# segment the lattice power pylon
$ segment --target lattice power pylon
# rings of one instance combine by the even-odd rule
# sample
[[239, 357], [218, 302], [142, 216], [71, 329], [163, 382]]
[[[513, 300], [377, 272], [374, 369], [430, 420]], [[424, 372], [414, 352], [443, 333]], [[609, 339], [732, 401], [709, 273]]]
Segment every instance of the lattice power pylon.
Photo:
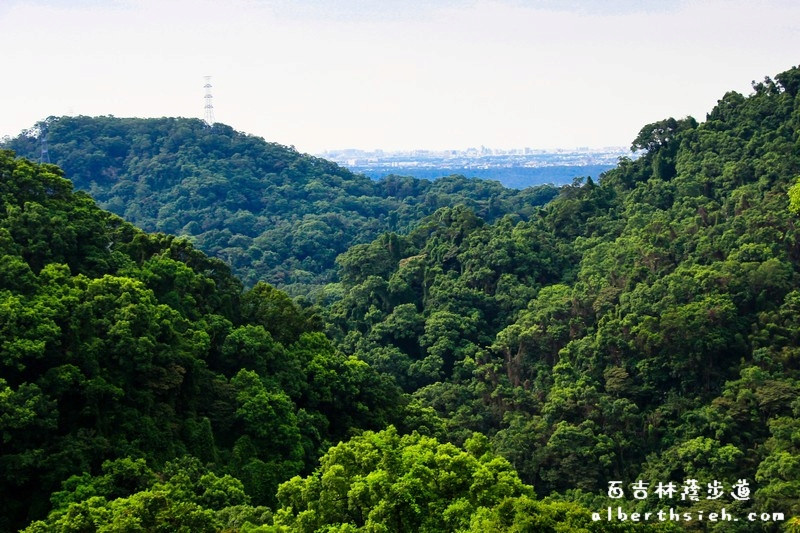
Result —
[[213, 104], [213, 97], [211, 91], [212, 86], [210, 82], [211, 80], [211, 76], [205, 76], [205, 80], [206, 82], [204, 86], [205, 90], [205, 107], [204, 119], [208, 127], [213, 126], [215, 122]]

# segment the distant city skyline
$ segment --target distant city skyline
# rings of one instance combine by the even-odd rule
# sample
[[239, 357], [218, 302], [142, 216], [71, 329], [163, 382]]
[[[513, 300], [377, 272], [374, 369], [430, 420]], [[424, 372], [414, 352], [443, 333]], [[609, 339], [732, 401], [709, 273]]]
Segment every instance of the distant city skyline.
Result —
[[459, 150], [401, 150], [397, 151], [348, 149], [324, 151], [317, 155], [346, 166], [361, 169], [399, 167], [412, 168], [416, 167], [439, 168], [505, 168], [520, 167], [535, 168], [553, 166], [562, 166], [615, 165], [620, 157], [632, 155], [629, 150], [622, 147], [594, 148], [554, 149], [549, 150], [529, 148], [497, 149], [482, 146]]
[[522, 188], [548, 183], [555, 185], [571, 183], [575, 178], [600, 177], [602, 173], [616, 166], [620, 157], [637, 157], [639, 153], [631, 153], [629, 149], [623, 147], [540, 150], [531, 148], [497, 149], [482, 146], [461, 150], [405, 150], [397, 151], [346, 149], [325, 151], [318, 155], [356, 172], [378, 179], [391, 175], [410, 176], [425, 179], [435, 179], [450, 175], [459, 175], [499, 181], [507, 187]]
[[426, 0], [417, 2], [348, 0], [233, 0], [227, 3], [181, 0], [4, 0], [0, 5], [0, 38], [6, 75], [0, 87], [0, 136], [14, 136], [50, 115], [180, 116], [204, 118], [205, 75], [212, 75], [215, 120], [239, 130], [310, 153], [354, 147], [362, 150], [461, 149], [481, 146], [542, 149], [628, 146], [643, 125], [665, 118], [691, 115], [701, 121], [728, 89], [750, 94], [750, 83], [796, 65], [800, 20], [800, 5], [787, 0], [748, 1], [734, 0], [685, 1]]

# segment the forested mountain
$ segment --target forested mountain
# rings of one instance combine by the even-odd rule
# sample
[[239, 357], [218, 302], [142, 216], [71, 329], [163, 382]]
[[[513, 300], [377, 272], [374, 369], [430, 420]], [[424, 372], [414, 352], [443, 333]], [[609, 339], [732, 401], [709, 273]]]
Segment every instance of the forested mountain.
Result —
[[[733, 92], [724, 95], [702, 125], [692, 118], [665, 120], [645, 126], [632, 145], [645, 155], [622, 163], [596, 183], [590, 180], [561, 188], [559, 196], [528, 222], [506, 217], [491, 225], [463, 205], [438, 211], [408, 235], [387, 234], [369, 244], [355, 246], [338, 259], [340, 282], [325, 289], [333, 304], [325, 311], [329, 334], [346, 350], [394, 377], [420, 407], [433, 407], [444, 421], [439, 434], [460, 444], [476, 430], [489, 436], [494, 449], [513, 463], [524, 482], [532, 484], [539, 494], [577, 501], [596, 509], [621, 502], [604, 498], [610, 480], [621, 480], [626, 490], [638, 479], [650, 484], [650, 499], [638, 501], [626, 492], [628, 506], [654, 510], [673, 506], [693, 512], [719, 510], [720, 502], [706, 499], [706, 484], [717, 481], [725, 487], [724, 506], [730, 511], [784, 512], [787, 518], [800, 514], [800, 184], [792, 190], [792, 207], [787, 192], [800, 177], [800, 70], [795, 68], [757, 84], [749, 97]], [[700, 501], [662, 500], [652, 493], [659, 482], [680, 484], [694, 478], [701, 484]], [[750, 496], [740, 502], [729, 494], [741, 479], [749, 483]], [[721, 531], [754, 531], [754, 524], [717, 524]]]
[[[318, 330], [318, 319], [294, 305], [286, 295], [262, 283], [246, 292], [221, 261], [205, 257], [184, 240], [143, 233], [114, 215], [99, 210], [85, 193], [75, 193], [56, 167], [15, 160], [10, 152], [0, 152], [0, 433], [3, 445], [0, 454], [0, 530], [7, 530], [46, 513], [51, 503], [50, 494], [64, 488], [52, 501], [56, 508], [92, 496], [115, 498], [153, 481], [144, 461], [154, 466], [190, 454], [202, 463], [241, 480], [234, 488], [256, 504], [272, 504], [278, 483], [312, 469], [322, 452], [357, 428], [383, 429], [404, 407], [397, 388], [363, 362], [338, 352]], [[223, 500], [230, 489], [215, 486], [227, 483], [225, 476], [207, 483]], [[106, 480], [92, 480], [89, 473], [99, 473], [101, 464]]]
[[33, 160], [39, 160], [41, 130], [46, 127], [51, 161], [62, 167], [78, 189], [87, 190], [101, 206], [146, 230], [190, 236], [198, 248], [225, 261], [248, 287], [262, 280], [298, 295], [331, 280], [336, 256], [354, 244], [371, 241], [385, 231], [406, 231], [440, 207], [464, 203], [488, 221], [512, 212], [526, 217], [557, 194], [552, 186], [517, 191], [493, 182], [453, 176], [433, 181], [390, 176], [377, 182], [328, 162], [235, 130], [219, 123], [210, 128], [197, 119], [133, 119], [79, 117], [52, 117], [7, 143], [5, 147]]
[[[385, 232], [370, 242], [355, 245], [337, 258], [338, 282], [325, 285], [315, 306], [299, 304], [265, 282], [246, 290], [221, 260], [209, 258], [181, 238], [148, 234], [97, 207], [87, 193], [75, 192], [56, 165], [38, 165], [0, 151], [0, 530], [26, 527], [26, 531], [632, 531], [637, 530], [770, 531], [800, 528], [800, 87], [800, 68], [754, 84], [752, 95], [726, 94], [704, 120], [670, 118], [645, 126], [631, 146], [642, 153], [594, 181], [575, 182], [545, 206], [494, 218], [522, 199], [484, 188], [485, 198], [437, 209], [407, 231]], [[655, 513], [672, 508], [694, 518], [640, 523], [606, 519], [605, 508]], [[744, 517], [751, 513], [783, 513], [786, 520], [752, 523]], [[199, 139], [228, 131], [189, 120]], [[739, 522], [707, 520], [724, 509]], [[611, 481], [618, 481], [625, 498], [612, 499]], [[674, 493], [658, 494], [655, 487], [672, 483]], [[342, 170], [332, 166], [318, 175], [332, 177]], [[421, 217], [424, 202], [407, 207]], [[454, 179], [465, 188], [484, 183]], [[244, 144], [261, 140], [231, 134]]]
[[432, 410], [410, 405], [390, 376], [378, 373], [361, 359], [343, 354], [320, 332], [321, 322], [312, 310], [299, 307], [287, 295], [261, 282], [246, 292], [222, 261], [208, 258], [184, 240], [161, 234], [151, 235], [98, 208], [87, 194], [75, 191], [55, 165], [38, 165], [0, 150], [0, 530], [39, 532], [140, 531], [164, 532], [263, 531], [308, 531], [338, 524], [390, 530], [499, 529], [535, 524], [549, 530], [583, 524], [598, 532], [587, 510], [573, 504], [538, 502], [507, 461], [490, 452], [486, 438], [475, 434], [462, 449], [429, 436], [439, 424]]

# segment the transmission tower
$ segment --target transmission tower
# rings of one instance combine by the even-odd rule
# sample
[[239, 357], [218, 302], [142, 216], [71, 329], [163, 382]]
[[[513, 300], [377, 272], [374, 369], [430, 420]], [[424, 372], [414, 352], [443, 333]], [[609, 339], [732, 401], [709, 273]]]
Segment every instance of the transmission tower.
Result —
[[206, 82], [204, 86], [205, 90], [205, 114], [204, 119], [208, 127], [212, 127], [215, 122], [213, 106], [211, 90], [212, 86], [210, 82], [212, 76], [204, 76]]
[[40, 164], [45, 163], [51, 163], [48, 147], [48, 130], [46, 122], [42, 122], [40, 128], [39, 134], [40, 138], [41, 151], [40, 156]]

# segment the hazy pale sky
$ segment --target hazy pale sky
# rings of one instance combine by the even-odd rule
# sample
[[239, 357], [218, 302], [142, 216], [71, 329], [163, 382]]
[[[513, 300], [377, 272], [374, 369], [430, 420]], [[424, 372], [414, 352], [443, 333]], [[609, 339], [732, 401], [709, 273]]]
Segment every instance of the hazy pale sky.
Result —
[[750, 82], [800, 64], [800, 3], [795, 1], [720, 1], [438, 0], [414, 1], [232, 0], [221, 2], [198, 0], [0, 0], [0, 48], [2, 55], [0, 85], [0, 136], [14, 135], [49, 115], [112, 115], [120, 117], [203, 116], [204, 75], [211, 75], [216, 119], [240, 130], [311, 153], [338, 148], [384, 149], [494, 147], [559, 147], [628, 145], [644, 124], [668, 117], [694, 116], [700, 121], [728, 89], [750, 94]]

